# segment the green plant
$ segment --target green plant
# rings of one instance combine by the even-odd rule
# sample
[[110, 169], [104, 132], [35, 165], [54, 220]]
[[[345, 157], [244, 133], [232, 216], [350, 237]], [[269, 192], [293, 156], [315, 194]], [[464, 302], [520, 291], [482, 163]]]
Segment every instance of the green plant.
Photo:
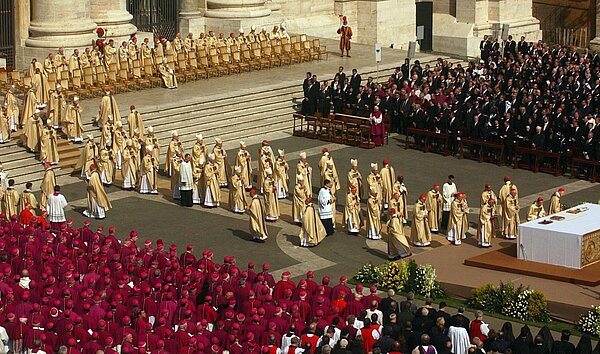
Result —
[[499, 286], [488, 284], [473, 290], [470, 299], [466, 302], [472, 307], [490, 312], [499, 313], [509, 317], [525, 321], [549, 322], [550, 319], [547, 300], [544, 294], [536, 290], [531, 290], [521, 285], [515, 288], [514, 284], [501, 282]]
[[364, 284], [376, 285], [380, 285], [381, 279], [381, 269], [375, 266], [371, 263], [366, 263], [353, 277], [353, 279], [358, 282]]

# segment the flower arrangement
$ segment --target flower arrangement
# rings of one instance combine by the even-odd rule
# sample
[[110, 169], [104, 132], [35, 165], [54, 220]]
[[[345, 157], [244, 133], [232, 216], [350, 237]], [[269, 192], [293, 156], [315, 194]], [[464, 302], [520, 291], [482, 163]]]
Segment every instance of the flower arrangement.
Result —
[[410, 291], [422, 296], [438, 298], [444, 296], [444, 292], [437, 280], [434, 267], [430, 264], [418, 265], [412, 260], [409, 262], [404, 261], [388, 262], [378, 266], [370, 264], [366, 264], [354, 275], [353, 279], [358, 282], [365, 284], [372, 284], [384, 289], [392, 289], [397, 292], [404, 291]]
[[398, 292], [402, 291], [404, 288], [409, 276], [408, 269], [408, 264], [405, 262], [388, 262], [381, 266], [381, 280], [380, 287], [387, 289], [392, 289]]
[[381, 273], [380, 267], [375, 266], [371, 263], [366, 263], [353, 277], [354, 280], [359, 283], [366, 284], [379, 285], [380, 283], [382, 274]]
[[577, 326], [582, 332], [595, 336], [600, 336], [600, 306], [591, 306], [590, 310], [580, 316]]
[[542, 322], [546, 322], [550, 321], [549, 311], [546, 298], [544, 294], [536, 290], [532, 290], [521, 285], [515, 288], [514, 284], [501, 282], [499, 286], [490, 284], [486, 284], [479, 288], [473, 290], [468, 303], [472, 307], [486, 311], [500, 313], [506, 316], [521, 320]]

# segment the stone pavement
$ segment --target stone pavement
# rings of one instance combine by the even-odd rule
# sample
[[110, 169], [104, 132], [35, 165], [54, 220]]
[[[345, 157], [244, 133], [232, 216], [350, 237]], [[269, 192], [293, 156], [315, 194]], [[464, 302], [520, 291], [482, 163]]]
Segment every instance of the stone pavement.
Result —
[[[206, 209], [196, 206], [191, 209], [180, 208], [169, 196], [169, 181], [165, 178], [161, 183], [160, 196], [142, 196], [135, 192], [124, 192], [113, 186], [109, 190], [115, 208], [109, 212], [107, 220], [93, 221], [93, 225], [115, 225], [121, 237], [133, 229], [139, 231], [141, 239], [159, 239], [183, 247], [188, 243], [194, 244], [197, 250], [212, 249], [218, 259], [225, 255], [235, 255], [243, 266], [249, 259], [258, 263], [269, 262], [277, 275], [288, 269], [297, 278], [309, 270], [315, 270], [317, 277], [328, 275], [335, 279], [344, 274], [350, 276], [364, 264], [370, 262], [378, 264], [386, 260], [386, 242], [366, 240], [364, 236], [350, 236], [341, 230], [340, 219], [344, 205], [338, 205], [338, 231], [315, 248], [303, 249], [298, 247], [298, 228], [289, 219], [290, 201], [282, 201], [282, 220], [270, 225], [270, 239], [264, 244], [253, 243], [248, 232], [247, 217], [236, 215], [226, 210], [226, 202], [219, 209]], [[600, 197], [600, 188], [588, 182], [519, 170], [404, 149], [398, 145], [398, 137], [390, 137], [390, 144], [382, 148], [367, 150], [335, 144], [325, 144], [319, 141], [289, 136], [272, 142], [273, 148], [284, 148], [290, 165], [290, 176], [294, 176], [298, 153], [306, 150], [311, 164], [315, 168], [323, 146], [328, 146], [335, 161], [342, 180], [342, 190], [345, 190], [345, 175], [350, 165], [350, 158], [358, 157], [361, 174], [367, 176], [370, 162], [380, 162], [387, 158], [398, 172], [404, 172], [410, 200], [411, 205], [419, 194], [427, 191], [433, 183], [443, 183], [449, 173], [455, 174], [459, 190], [466, 192], [471, 204], [476, 204], [484, 184], [489, 181], [497, 191], [503, 176], [509, 174], [519, 187], [523, 202], [534, 199], [540, 194], [548, 198], [550, 193], [560, 186], [565, 186], [567, 193], [563, 203], [571, 204], [584, 200], [597, 201]], [[415, 261], [431, 263], [436, 267], [439, 280], [445, 283], [476, 287], [489, 282], [510, 281], [543, 291], [551, 301], [576, 305], [582, 309], [598, 302], [599, 287], [589, 288], [565, 283], [467, 267], [462, 264], [463, 259], [482, 252], [472, 237], [460, 247], [450, 245], [441, 235], [435, 235], [432, 248], [414, 249]], [[82, 181], [65, 187], [65, 193], [74, 208], [67, 213], [78, 223], [83, 221], [81, 212], [85, 202], [85, 187]], [[469, 217], [472, 227], [477, 221], [477, 214], [473, 213]], [[514, 241], [494, 240], [494, 247]], [[248, 146], [251, 152], [258, 150], [258, 144]], [[313, 184], [313, 192], [317, 192], [317, 186]], [[229, 150], [230, 157], [236, 150]], [[226, 201], [226, 192], [221, 199]]]

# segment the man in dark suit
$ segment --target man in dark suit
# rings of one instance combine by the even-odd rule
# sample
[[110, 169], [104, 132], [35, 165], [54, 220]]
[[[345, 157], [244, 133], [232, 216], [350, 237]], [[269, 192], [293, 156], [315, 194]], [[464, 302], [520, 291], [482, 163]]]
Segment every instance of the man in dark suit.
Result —
[[358, 91], [358, 90], [361, 85], [362, 78], [361, 77], [359, 73], [358, 75], [357, 69], [353, 69], [352, 71], [352, 75], [350, 79], [350, 85], [353, 87], [354, 91]]
[[524, 55], [528, 53], [529, 49], [528, 43], [525, 41], [525, 37], [523, 36], [522, 36], [518, 44], [517, 48], [520, 54], [524, 56]]
[[[505, 160], [508, 165], [512, 164], [510, 160], [512, 157], [515, 138], [515, 131], [511, 124], [510, 118], [504, 121], [504, 126], [500, 133], [500, 137], [505, 147]], [[507, 114], [509, 117], [511, 115]]]
[[339, 83], [343, 84], [346, 78], [346, 75], [344, 71], [344, 67], [343, 66], [339, 66], [338, 71], [335, 75], [334, 78], [334, 82], [336, 77], [339, 79]]
[[487, 62], [491, 49], [491, 44], [486, 34], [483, 39], [480, 43], [480, 57], [483, 61]]
[[464, 307], [460, 306], [457, 310], [457, 314], [455, 315], [450, 318], [450, 326], [459, 327], [465, 328], [469, 334], [470, 328], [470, 320], [462, 314], [464, 314]]
[[516, 43], [513, 39], [512, 35], [510, 35], [509, 34], [508, 39], [505, 44], [504, 51], [504, 56], [507, 57], [511, 54], [516, 58]]

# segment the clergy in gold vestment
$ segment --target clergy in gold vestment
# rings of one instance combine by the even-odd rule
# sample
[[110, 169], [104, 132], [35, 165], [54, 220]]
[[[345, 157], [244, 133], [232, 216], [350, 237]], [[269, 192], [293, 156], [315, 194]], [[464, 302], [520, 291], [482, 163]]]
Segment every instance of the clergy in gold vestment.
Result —
[[306, 206], [303, 213], [301, 229], [299, 234], [300, 244], [301, 247], [312, 247], [316, 246], [327, 236], [327, 232], [320, 219], [320, 216], [317, 209], [312, 203], [312, 198], [308, 198], [306, 201]]
[[379, 173], [378, 165], [375, 163], [371, 163], [371, 171], [367, 178], [367, 183], [365, 187], [369, 189], [367, 191], [369, 194], [371, 190], [374, 189], [377, 191], [377, 198], [382, 206], [382, 189], [381, 176]]
[[330, 189], [330, 193], [331, 193], [335, 200], [337, 192], [341, 189], [339, 180], [335, 169], [335, 165], [333, 164], [333, 160], [327, 160], [325, 164], [326, 166], [322, 173], [322, 177], [324, 177], [323, 181], [327, 180], [331, 181], [332, 185]]
[[147, 134], [145, 135], [144, 142], [144, 146], [146, 147], [151, 146], [153, 147], [152, 152], [153, 155], [154, 161], [157, 165], [157, 167], [160, 163], [160, 151], [161, 145], [158, 139], [155, 134], [153, 126], [149, 126], [147, 129]]
[[99, 156], [96, 163], [101, 180], [103, 184], [107, 185], [111, 185], [113, 181], [115, 168], [114, 163], [114, 158], [113, 151], [109, 149], [105, 148], [100, 148], [99, 152]]
[[111, 116], [110, 115], [108, 119], [102, 127], [101, 131], [100, 144], [101, 147], [107, 147], [112, 148], [113, 142], [112, 144], [113, 135], [115, 128], [114, 124], [112, 123], [114, 122]]
[[240, 166], [234, 166], [234, 174], [231, 176], [231, 180], [229, 186], [229, 206], [232, 211], [239, 214], [244, 214], [247, 203], [245, 193], [245, 188], [244, 183], [242, 179], [242, 170]]
[[145, 145], [145, 154], [141, 162], [140, 171], [140, 194], [158, 194], [157, 185], [158, 162], [154, 157], [154, 149], [153, 145]]
[[40, 151], [40, 143], [43, 130], [42, 123], [42, 112], [38, 109], [36, 109], [33, 115], [27, 120], [25, 125], [23, 129], [23, 133], [21, 137], [24, 141], [24, 145], [28, 148], [30, 152], [36, 152]]
[[265, 172], [267, 176], [264, 181], [263, 189], [264, 193], [266, 213], [266, 220], [272, 222], [277, 221], [280, 215], [279, 202], [277, 198], [275, 182], [274, 175], [273, 171], [269, 167]]
[[289, 178], [288, 174], [289, 166], [285, 158], [285, 151], [279, 148], [278, 153], [278, 157], [275, 161], [274, 165], [277, 195], [277, 199], [286, 199], [288, 195], [288, 191], [289, 189], [288, 184]]
[[48, 103], [49, 97], [49, 86], [47, 78], [39, 69], [36, 69], [35, 75], [31, 78], [31, 82], [32, 88], [36, 89], [35, 95], [39, 103]]
[[65, 117], [65, 113], [67, 106], [65, 97], [62, 92], [62, 88], [61, 85], [56, 85], [56, 91], [50, 95], [49, 103], [48, 108], [48, 118], [54, 128], [57, 129], [62, 125]]
[[390, 208], [391, 219], [387, 222], [388, 240], [388, 258], [391, 260], [396, 260], [407, 257], [411, 256], [410, 248], [409, 244], [404, 232], [404, 226], [396, 210], [392, 208]]
[[59, 162], [59, 157], [57, 143], [58, 137], [56, 132], [54, 128], [49, 124], [42, 132], [42, 137], [40, 143], [40, 160], [43, 162], [49, 162], [55, 164]]
[[302, 218], [305, 207], [305, 202], [311, 195], [308, 191], [306, 187], [304, 176], [303, 174], [296, 174], [296, 182], [294, 187], [294, 191], [292, 209], [292, 217], [295, 223], [300, 224], [302, 223]]
[[389, 203], [392, 198], [393, 194], [393, 187], [395, 175], [395, 169], [390, 165], [388, 160], [383, 160], [383, 166], [380, 172], [382, 188], [382, 197], [384, 209], [386, 209], [389, 207]]
[[244, 141], [240, 141], [240, 148], [236, 156], [235, 167], [239, 167], [240, 171], [240, 177], [243, 184], [243, 187], [248, 189], [252, 188], [253, 177], [252, 171], [251, 160], [251, 156]]
[[83, 141], [83, 136], [84, 132], [82, 122], [82, 109], [79, 103], [79, 98], [75, 96], [72, 103], [67, 106], [63, 122], [63, 132], [67, 136], [68, 140], [74, 142], [78, 143]]
[[40, 188], [41, 192], [40, 205], [41, 210], [46, 210], [47, 206], [48, 197], [54, 193], [54, 188], [56, 184], [56, 179], [54, 171], [52, 165], [46, 162], [45, 167], [45, 173], [42, 180]]
[[487, 183], [486, 183], [483, 191], [481, 195], [481, 198], [480, 205], [486, 205], [489, 199], [494, 199], [495, 204], [493, 205], [497, 205], [498, 201], [498, 199], [495, 193], [492, 189], [492, 188], [491, 184]]
[[203, 137], [202, 134], [197, 134], [196, 137], [196, 141], [192, 149], [192, 165], [197, 166], [203, 166], [206, 162], [206, 147], [203, 141]]
[[345, 206], [344, 213], [343, 223], [350, 234], [357, 235], [360, 231], [362, 225], [361, 208], [360, 199], [358, 195], [358, 189], [357, 185], [352, 185], [349, 192], [347, 193]]
[[300, 158], [297, 164], [296, 173], [298, 174], [302, 174], [304, 177], [305, 184], [308, 191], [312, 194], [312, 168], [309, 164], [306, 152], [301, 152], [299, 155]]
[[26, 126], [27, 122], [30, 118], [35, 113], [38, 102], [35, 93], [36, 89], [33, 87], [27, 91], [23, 103], [23, 110], [20, 121], [20, 125], [23, 127]]
[[87, 179], [91, 171], [86, 171], [86, 166], [88, 166], [87, 162], [95, 159], [99, 155], [99, 150], [97, 145], [94, 140], [94, 136], [90, 134], [87, 137], [88, 140], [81, 150], [80, 157], [75, 167], [75, 171], [81, 171], [80, 177]]
[[[498, 193], [498, 214], [500, 218], [499, 226], [500, 230], [504, 230], [505, 224], [504, 226], [505, 216], [504, 218], [506, 200], [510, 192], [512, 187], [517, 188], [511, 181], [508, 175], [504, 177], [504, 184], [501, 188]], [[516, 194], [518, 199], [518, 188]]]
[[22, 210], [26, 209], [26, 204], [29, 203], [30, 207], [35, 211], [38, 207], [38, 203], [37, 199], [33, 193], [31, 189], [33, 185], [30, 181], [26, 185], [25, 189], [22, 193], [19, 199], [19, 212], [24, 211]]
[[478, 244], [482, 247], [491, 247], [491, 240], [495, 232], [496, 227], [494, 225], [496, 221], [496, 202], [494, 198], [489, 198], [487, 202], [481, 206], [479, 217], [479, 222], [477, 232]]
[[527, 216], [527, 221], [530, 221], [545, 217], [546, 213], [544, 209], [543, 201], [543, 197], [538, 197], [536, 201], [530, 206]]
[[101, 129], [108, 120], [109, 116], [111, 116], [114, 122], [121, 120], [121, 115], [115, 98], [111, 95], [111, 91], [108, 87], [105, 90], [105, 95], [102, 97], [99, 108], [99, 112], [95, 121]]
[[11, 178], [8, 182], [8, 187], [3, 196], [2, 201], [2, 211], [10, 218], [15, 215], [19, 216], [18, 215], [19, 193], [14, 189], [15, 181]]
[[110, 210], [112, 206], [108, 198], [101, 181], [100, 176], [95, 165], [91, 165], [92, 172], [87, 187], [87, 209], [83, 213], [86, 217], [98, 219], [104, 219], [106, 216], [106, 211]]
[[458, 193], [456, 198], [452, 201], [448, 226], [448, 233], [447, 237], [448, 241], [452, 242], [456, 245], [461, 245], [462, 240], [466, 238], [466, 233], [469, 227], [468, 220], [469, 208], [464, 193]]
[[143, 67], [147, 65], [154, 65], [152, 57], [152, 50], [149, 45], [149, 40], [148, 38], [144, 38], [144, 42], [141, 44], [140, 49], [140, 54], [141, 66]]
[[20, 115], [19, 104], [15, 95], [16, 89], [14, 85], [9, 88], [4, 98], [4, 104], [6, 108], [6, 115], [8, 118], [10, 128], [12, 131], [16, 131], [18, 126], [20, 123], [19, 117]]
[[[174, 200], [181, 200], [180, 185], [180, 169], [183, 158], [183, 153], [177, 153], [172, 157], [171, 166], [171, 172], [172, 172], [170, 177], [172, 196]], [[186, 176], [185, 178], [190, 176]], [[186, 206], [188, 205], [183, 205]]]
[[267, 229], [265, 220], [266, 216], [266, 211], [261, 200], [254, 189], [250, 191], [251, 200], [250, 204], [246, 210], [249, 215], [250, 231], [252, 235], [254, 240], [261, 241], [265, 241], [268, 237]]
[[219, 176], [218, 178], [219, 171], [219, 167], [216, 161], [216, 157], [214, 153], [209, 153], [207, 159], [208, 157], [208, 162], [205, 166], [204, 171], [205, 193], [204, 194], [204, 206], [209, 207], [218, 207], [220, 204], [220, 195]]
[[142, 138], [145, 131], [141, 113], [136, 109], [135, 105], [131, 105], [130, 108], [130, 112], [128, 116], [127, 123], [128, 123], [129, 135], [131, 137], [133, 136], [136, 129], [140, 132], [140, 135]]
[[[327, 179], [332, 180], [331, 175], [335, 176], [336, 181], [338, 178], [337, 170], [332, 156], [330, 154], [328, 148], [323, 148], [321, 157], [318, 163], [321, 178], [320, 183], [322, 186], [326, 178]], [[328, 167], [332, 172], [329, 177], [325, 177], [325, 172]]]
[[11, 130], [9, 122], [9, 119], [6, 113], [6, 106], [1, 106], [0, 109], [0, 143], [6, 143], [10, 141], [11, 139]]
[[178, 85], [176, 76], [175, 75], [174, 70], [168, 67], [167, 64], [167, 58], [163, 58], [163, 63], [159, 65], [158, 70], [160, 74], [164, 84], [166, 88], [173, 89], [177, 88]]
[[439, 191], [441, 186], [438, 184], [434, 184], [433, 188], [427, 193], [426, 206], [428, 213], [428, 221], [429, 227], [431, 232], [437, 233], [439, 230], [439, 226], [441, 221], [442, 215], [442, 197]]
[[167, 155], [165, 160], [164, 169], [168, 176], [172, 176], [173, 172], [173, 168], [172, 164], [174, 156], [181, 154], [185, 151], [181, 143], [180, 138], [177, 131], [175, 130], [171, 132], [172, 138], [168, 146], [167, 151]]
[[223, 146], [223, 141], [219, 138], [215, 138], [215, 145], [212, 152], [213, 152], [218, 168], [218, 181], [220, 187], [227, 187], [228, 183], [229, 164], [227, 160], [227, 153]]
[[124, 148], [125, 150], [126, 142], [128, 138], [127, 133], [124, 129], [120, 120], [115, 123], [115, 129], [113, 133], [112, 145], [112, 149], [115, 155], [115, 167], [118, 171], [122, 168], [122, 155]]
[[426, 194], [421, 194], [418, 200], [415, 205], [413, 213], [413, 222], [411, 226], [411, 235], [412, 243], [416, 246], [423, 247], [431, 245], [431, 235], [428, 222], [427, 221], [428, 216], [428, 212], [425, 205], [426, 198]]
[[374, 186], [370, 191], [370, 195], [367, 204], [367, 218], [366, 222], [367, 238], [376, 240], [381, 239], [381, 218], [382, 206], [380, 202], [379, 193], [378, 189]]
[[502, 233], [506, 239], [516, 239], [518, 232], [518, 226], [520, 222], [519, 215], [519, 204], [516, 187], [513, 186], [510, 191], [509, 195], [506, 197], [503, 209], [502, 208], [503, 226]]
[[560, 189], [551, 196], [548, 211], [548, 215], [551, 215], [559, 212], [562, 211], [562, 206], [560, 201], [561, 197], [565, 194], [565, 189], [561, 187]]
[[136, 186], [138, 177], [138, 173], [139, 167], [137, 163], [137, 155], [140, 153], [134, 148], [132, 139], [128, 139], [126, 142], [126, 146], [122, 154], [122, 167], [121, 171], [123, 180], [122, 187], [123, 189], [134, 190]]
[[351, 186], [356, 185], [357, 187], [357, 195], [362, 199], [362, 192], [363, 188], [362, 181], [362, 176], [358, 169], [358, 159], [351, 159], [350, 161], [351, 167], [347, 175], [347, 191], [350, 191]]

